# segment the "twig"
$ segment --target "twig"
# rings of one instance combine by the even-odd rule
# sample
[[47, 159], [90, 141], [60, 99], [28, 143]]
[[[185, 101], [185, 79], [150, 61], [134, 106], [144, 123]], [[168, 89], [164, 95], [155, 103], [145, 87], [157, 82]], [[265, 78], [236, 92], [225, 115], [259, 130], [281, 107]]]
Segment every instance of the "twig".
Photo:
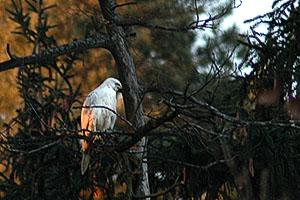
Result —
[[197, 0], [194, 0], [194, 4], [196, 13], [196, 27], [198, 27], [199, 19], [199, 13], [198, 9]]
[[136, 127], [134, 126], [133, 125], [133, 124], [118, 113], [112, 109], [106, 106], [77, 106], [73, 107], [74, 109], [89, 108], [101, 108], [106, 109], [113, 113], [122, 120], [128, 125], [135, 131], [136, 131]]
[[185, 162], [171, 159], [165, 157], [155, 156], [149, 156], [146, 158], [160, 160], [162, 161], [171, 163], [183, 166], [197, 169], [202, 170], [207, 170], [212, 167], [218, 164], [225, 163], [225, 160], [218, 160], [210, 163], [204, 166], [201, 166], [190, 163]]
[[[204, 108], [208, 110], [213, 114], [218, 117], [222, 118], [223, 120], [243, 126], [275, 126], [289, 128], [300, 130], [300, 126], [296, 126], [295, 121], [287, 122], [287, 123], [271, 121], [251, 121], [239, 119], [237, 119], [226, 114], [220, 111], [220, 110], [213, 106], [201, 100], [194, 97], [195, 96], [188, 95], [188, 100], [195, 104]], [[184, 93], [180, 92], [180, 91], [163, 88], [159, 88], [153, 87], [148, 89], [147, 93], [148, 92], [152, 91], [153, 92], [165, 93], [172, 94], [176, 96], [180, 96], [180, 97], [184, 98]]]
[[[113, 130], [115, 131], [110, 130], [102, 131], [92, 131], [88, 129], [84, 129], [74, 130], [67, 128], [54, 128], [48, 125], [42, 118], [36, 110], [32, 104], [29, 100], [25, 93], [24, 92], [24, 96], [26, 100], [26, 101], [29, 105], [42, 124], [49, 129], [54, 131], [63, 132], [67, 131], [70, 132], [74, 132], [76, 133], [84, 131], [89, 132], [93, 135], [97, 134], [112, 133], [118, 133], [123, 134], [125, 132], [120, 132]], [[83, 138], [86, 139], [90, 137], [88, 137]], [[123, 118], [120, 114], [119, 117], [121, 117]], [[114, 111], [110, 109], [112, 112]], [[76, 108], [78, 107], [73, 107]], [[108, 107], [107, 109], [109, 109]], [[115, 114], [117, 114], [116, 112]]]
[[[210, 28], [212, 29], [216, 27], [212, 24], [209, 24], [212, 22], [216, 20], [221, 18], [226, 13], [223, 9], [221, 12], [213, 16], [209, 16], [208, 18], [203, 20], [197, 19], [197, 21], [196, 22], [192, 22], [189, 26], [179, 27], [171, 27], [149, 24], [145, 22], [141, 21], [130, 21], [114, 22], [119, 26], [139, 26], [151, 29], [161, 30], [164, 31], [181, 32], [198, 29], [205, 28]], [[199, 23], [202, 23], [200, 26]], [[192, 25], [195, 24], [197, 25]]]
[[7, 52], [7, 53], [10, 59], [13, 60], [15, 59], [13, 55], [11, 54], [10, 50], [10, 46], [8, 43], [6, 48]]
[[182, 185], [182, 183], [177, 181], [179, 180], [179, 177], [179, 176], [178, 176], [172, 185], [167, 189], [163, 191], [148, 195], [144, 196], [139, 196], [133, 195], [135, 199], [145, 199], [150, 197], [152, 198], [160, 196], [165, 194], [169, 192], [176, 187], [180, 185]]
[[60, 138], [59, 140], [52, 142], [48, 144], [44, 145], [40, 147], [29, 151], [25, 151], [16, 149], [8, 148], [9, 150], [10, 151], [18, 153], [22, 153], [29, 154], [35, 153], [42, 150], [46, 149], [52, 146], [56, 145], [62, 141]]
[[113, 7], [113, 9], [114, 9], [125, 6], [131, 5], [135, 5], [138, 3], [136, 2], [127, 2], [119, 4], [118, 4]]
[[[11, 121], [7, 126], [7, 127], [1, 130], [0, 133], [1, 137], [5, 137], [3, 138], [7, 137], [3, 134], [6, 132], [6, 134], [9, 130], [9, 129], [13, 128], [11, 127], [14, 126], [16, 123], [16, 121]], [[8, 137], [8, 134], [7, 135]]]

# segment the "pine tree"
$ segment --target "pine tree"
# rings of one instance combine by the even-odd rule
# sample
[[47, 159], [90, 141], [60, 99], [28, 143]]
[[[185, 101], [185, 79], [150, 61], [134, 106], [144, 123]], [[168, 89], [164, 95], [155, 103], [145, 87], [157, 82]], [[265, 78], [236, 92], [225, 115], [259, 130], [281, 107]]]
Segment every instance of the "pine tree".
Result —
[[[70, 82], [73, 73], [72, 66], [78, 58], [78, 53], [71, 53], [60, 60], [56, 59], [49, 60], [45, 63], [39, 63], [32, 65], [25, 65], [19, 68], [17, 79], [19, 93], [23, 101], [21, 106], [17, 111], [17, 115], [12, 121], [17, 128], [16, 132], [8, 131], [5, 140], [8, 145], [3, 146], [4, 154], [1, 154], [2, 163], [4, 163], [7, 171], [1, 176], [9, 178], [1, 180], [1, 190], [4, 194], [3, 198], [8, 199], [64, 199], [77, 198], [82, 187], [76, 184], [81, 181], [80, 173], [78, 169], [78, 153], [79, 149], [76, 141], [63, 139], [65, 137], [72, 137], [78, 126], [77, 118], [74, 114], [71, 108], [74, 103], [78, 101], [78, 96], [79, 86], [75, 90]], [[48, 24], [47, 12], [52, 6], [45, 6], [42, 1], [33, 2], [26, 2], [32, 13], [28, 13], [23, 7], [22, 2], [18, 2], [12, 1], [14, 9], [8, 10], [12, 20], [19, 25], [15, 33], [23, 36], [33, 47], [33, 52], [38, 53], [43, 49], [49, 48], [56, 44], [55, 39], [48, 35], [48, 31], [55, 26]], [[33, 13], [38, 15], [38, 21], [34, 29], [31, 29], [31, 19], [29, 15]]]
[[[19, 92], [23, 101], [14, 121], [19, 129], [14, 132], [9, 128], [3, 144], [2, 163], [6, 164], [7, 170], [0, 185], [3, 198], [12, 199], [61, 199], [99, 199], [103, 197], [110, 199], [120, 199], [149, 198], [148, 194], [141, 190], [141, 177], [148, 172], [151, 191], [151, 197], [168, 199], [181, 198], [200, 198], [205, 194], [207, 199], [225, 198], [254, 199], [263, 194], [258, 186], [261, 180], [267, 180], [271, 172], [267, 169], [272, 169], [273, 153], [276, 138], [272, 138], [269, 124], [274, 125], [274, 131], [283, 130], [292, 124], [263, 123], [259, 120], [271, 120], [263, 114], [271, 116], [264, 107], [256, 107], [253, 113], [248, 93], [255, 79], [253, 73], [247, 77], [239, 77], [230, 53], [235, 49], [237, 34], [234, 28], [220, 34], [215, 23], [231, 9], [232, 4], [225, 5], [205, 21], [199, 21], [199, 15], [207, 11], [210, 1], [204, 1], [200, 6], [200, 1], [164, 1], [118, 2], [107, 0], [100, 0], [99, 7], [92, 9], [93, 2], [88, 1], [83, 4], [84, 17], [69, 16], [77, 27], [73, 33], [79, 37], [65, 45], [58, 45], [55, 35], [51, 36], [53, 26], [48, 21], [53, 7], [45, 5], [40, 1], [13, 2], [13, 9], [9, 9], [12, 18], [20, 27], [17, 32], [31, 44], [32, 52], [44, 56], [37, 60], [31, 55], [27, 60], [11, 55], [10, 63], [25, 61], [20, 64], [9, 64], [8, 68], [18, 67], [18, 80]], [[103, 143], [95, 144], [90, 168], [86, 176], [80, 175], [80, 150], [78, 144], [78, 119], [81, 102], [79, 96], [79, 82], [93, 76], [89, 81], [98, 84], [101, 77], [118, 74], [125, 90], [124, 96], [127, 120], [112, 133], [106, 133]], [[213, 43], [198, 49], [197, 56], [191, 51], [196, 34], [193, 30], [215, 28]], [[137, 144], [146, 136], [149, 141], [146, 151]], [[35, 25], [31, 20], [32, 11], [39, 16]], [[85, 67], [79, 69], [77, 61], [84, 61]], [[248, 44], [249, 48], [255, 53], [256, 45]], [[234, 56], [244, 53], [244, 49], [240, 48]], [[148, 171], [141, 168], [144, 163], [148, 164]], [[270, 185], [275, 190], [279, 182]], [[209, 70], [198, 70], [204, 66]], [[69, 36], [70, 32], [64, 32], [60, 37], [65, 34]], [[276, 82], [272, 77], [269, 84]], [[138, 85], [137, 78], [144, 87]], [[57, 25], [58, 30], [65, 30]], [[211, 4], [216, 7], [221, 4]], [[67, 3], [64, 8], [69, 8]]]
[[284, 122], [292, 120], [293, 125], [285, 127], [272, 126], [254, 130], [251, 137], [251, 146], [257, 146], [253, 152], [254, 166], [255, 171], [258, 175], [254, 179], [253, 185], [260, 184], [259, 188], [254, 188], [254, 193], [259, 190], [261, 199], [274, 199], [278, 198], [297, 199], [299, 195], [297, 188], [299, 185], [299, 162], [297, 158], [299, 154], [299, 150], [297, 142], [299, 135], [299, 130], [293, 126], [297, 124], [299, 116], [298, 83], [299, 46], [297, 43], [297, 37], [299, 37], [299, 8], [298, 1], [282, 1], [280, 0], [273, 3], [273, 11], [266, 14], [250, 20], [254, 28], [258, 25], [263, 24], [268, 27], [267, 33], [258, 33], [254, 31], [250, 37], [251, 38], [246, 45], [250, 47], [251, 51], [251, 55], [247, 61], [253, 70], [248, 77], [248, 84], [249, 91], [256, 99], [251, 111], [253, 117], [258, 120], [280, 121]]

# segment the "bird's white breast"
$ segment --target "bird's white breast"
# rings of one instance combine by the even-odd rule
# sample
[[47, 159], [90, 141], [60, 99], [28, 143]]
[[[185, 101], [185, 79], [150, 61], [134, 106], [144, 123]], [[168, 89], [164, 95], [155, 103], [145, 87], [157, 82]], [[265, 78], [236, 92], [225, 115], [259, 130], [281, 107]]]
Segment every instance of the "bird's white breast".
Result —
[[115, 113], [116, 112], [117, 104], [116, 92], [111, 88], [107, 87], [102, 87], [100, 86], [90, 93], [86, 99], [83, 106], [103, 106], [108, 108], [110, 109], [102, 108], [86, 108], [82, 109], [82, 114], [87, 114], [91, 115], [95, 130], [101, 130], [112, 129], [114, 126], [117, 117], [116, 114], [111, 111], [112, 109]]

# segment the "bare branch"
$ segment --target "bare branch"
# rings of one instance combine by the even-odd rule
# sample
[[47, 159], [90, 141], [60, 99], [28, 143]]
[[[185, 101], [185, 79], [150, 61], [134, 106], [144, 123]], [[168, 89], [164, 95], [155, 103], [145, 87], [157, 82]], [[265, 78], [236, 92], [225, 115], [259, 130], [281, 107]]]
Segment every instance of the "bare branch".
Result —
[[56, 141], [50, 143], [37, 148], [29, 151], [25, 151], [16, 149], [9, 148], [9, 152], [10, 151], [18, 153], [23, 153], [30, 154], [35, 153], [39, 151], [43, 150], [58, 144], [63, 140], [60, 139]]
[[3, 71], [15, 68], [16, 67], [46, 62], [50, 59], [52, 59], [62, 55], [65, 55], [69, 53], [80, 51], [82, 51], [94, 48], [105, 48], [109, 49], [111, 45], [111, 41], [108, 36], [104, 36], [98, 37], [93, 37], [87, 38], [83, 40], [77, 40], [64, 45], [58, 46], [41, 51], [40, 54], [35, 54], [29, 55], [29, 56], [12, 58], [9, 51], [9, 47], [8, 46], [8, 51], [10, 58], [10, 60], [0, 63], [0, 72]]
[[140, 26], [146, 28], [159, 30], [166, 31], [181, 32], [186, 31], [199, 29], [210, 28], [212, 29], [216, 27], [214, 25], [213, 23], [214, 21], [219, 19], [225, 15], [227, 11], [223, 10], [221, 12], [213, 16], [209, 16], [207, 19], [201, 20], [197, 17], [197, 21], [192, 22], [189, 26], [175, 27], [171, 27], [156, 25], [147, 23], [143, 21], [137, 20], [139, 21], [126, 21], [114, 22], [119, 26]]
[[171, 120], [177, 116], [177, 112], [175, 111], [170, 114], [166, 114], [160, 118], [159, 118], [156, 120], [152, 120], [148, 121], [145, 125], [137, 129], [130, 139], [121, 144], [117, 146], [117, 151], [119, 151], [121, 152], [130, 148], [135, 145], [138, 141], [149, 134], [149, 132], [153, 130], [161, 125], [166, 122]]
[[[251, 121], [239, 119], [237, 119], [234, 117], [230, 116], [225, 113], [221, 112], [220, 110], [213, 106], [209, 104], [208, 103], [194, 97], [195, 96], [188, 95], [187, 97], [189, 101], [197, 105], [206, 109], [212, 113], [214, 115], [226, 121], [233, 123], [237, 125], [246, 126], [273, 126], [289, 128], [300, 130], [300, 126], [296, 125], [296, 121], [281, 122], [271, 121]], [[148, 88], [146, 92], [150, 92], [151, 91], [153, 92], [166, 93], [170, 94], [184, 98], [184, 93], [180, 92], [181, 91], [172, 90], [164, 88], [160, 88], [150, 87], [152, 88]], [[179, 104], [174, 105], [170, 104], [169, 105], [175, 108], [180, 108]], [[185, 107], [187, 106], [185, 105], [180, 105]]]
[[125, 6], [131, 5], [135, 5], [138, 3], [136, 2], [127, 2], [119, 4], [118, 4], [113, 7], [113, 9], [114, 9]]
[[141, 21], [123, 21], [116, 24], [119, 26], [139, 26], [150, 29], [153, 29], [165, 31], [181, 32], [185, 31], [198, 29], [205, 28], [214, 28], [214, 26], [212, 25], [207, 25], [209, 24], [205, 21], [200, 25], [194, 25], [182, 27], [170, 27], [157, 25], [151, 24]]
[[74, 109], [89, 108], [101, 108], [106, 109], [113, 113], [128, 125], [135, 131], [136, 131], [136, 127], [134, 126], [133, 125], [130, 121], [126, 120], [125, 118], [115, 111], [106, 106], [77, 106], [72, 108], [74, 108]]
[[14, 60], [14, 56], [11, 54], [10, 50], [10, 46], [11, 45], [7, 44], [7, 49], [6, 47], [7, 53], [8, 55], [11, 60]]
[[148, 156], [149, 159], [154, 159], [164, 161], [162, 162], [167, 162], [183, 166], [197, 169], [202, 170], [207, 170], [212, 167], [218, 165], [216, 164], [220, 164], [225, 163], [225, 160], [218, 160], [210, 163], [204, 166], [201, 166], [190, 163], [185, 162], [177, 160], [173, 160], [165, 157], [153, 156]]
[[194, 3], [196, 15], [196, 27], [198, 27], [199, 19], [199, 12], [197, 2], [197, 0], [194, 0]]

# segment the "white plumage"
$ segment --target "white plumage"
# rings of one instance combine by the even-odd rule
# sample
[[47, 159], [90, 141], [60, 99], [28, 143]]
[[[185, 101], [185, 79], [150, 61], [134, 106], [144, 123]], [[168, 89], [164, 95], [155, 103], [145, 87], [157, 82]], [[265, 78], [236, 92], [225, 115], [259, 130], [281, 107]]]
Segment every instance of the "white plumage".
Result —
[[[117, 118], [116, 114], [109, 110], [110, 109], [116, 112], [117, 108], [117, 92], [121, 90], [122, 88], [120, 81], [114, 78], [107, 78], [101, 85], [91, 92], [89, 94], [85, 100], [83, 106], [81, 114], [81, 129], [87, 129], [93, 131], [104, 131], [108, 129], [113, 129]], [[81, 140], [82, 152], [81, 172], [84, 174], [88, 167], [90, 159], [90, 154], [92, 143], [85, 140]], [[83, 131], [82, 134], [88, 136], [92, 135], [89, 131]], [[104, 106], [101, 109], [94, 106]], [[110, 108], [109, 109], [103, 108], [104, 107]]]

